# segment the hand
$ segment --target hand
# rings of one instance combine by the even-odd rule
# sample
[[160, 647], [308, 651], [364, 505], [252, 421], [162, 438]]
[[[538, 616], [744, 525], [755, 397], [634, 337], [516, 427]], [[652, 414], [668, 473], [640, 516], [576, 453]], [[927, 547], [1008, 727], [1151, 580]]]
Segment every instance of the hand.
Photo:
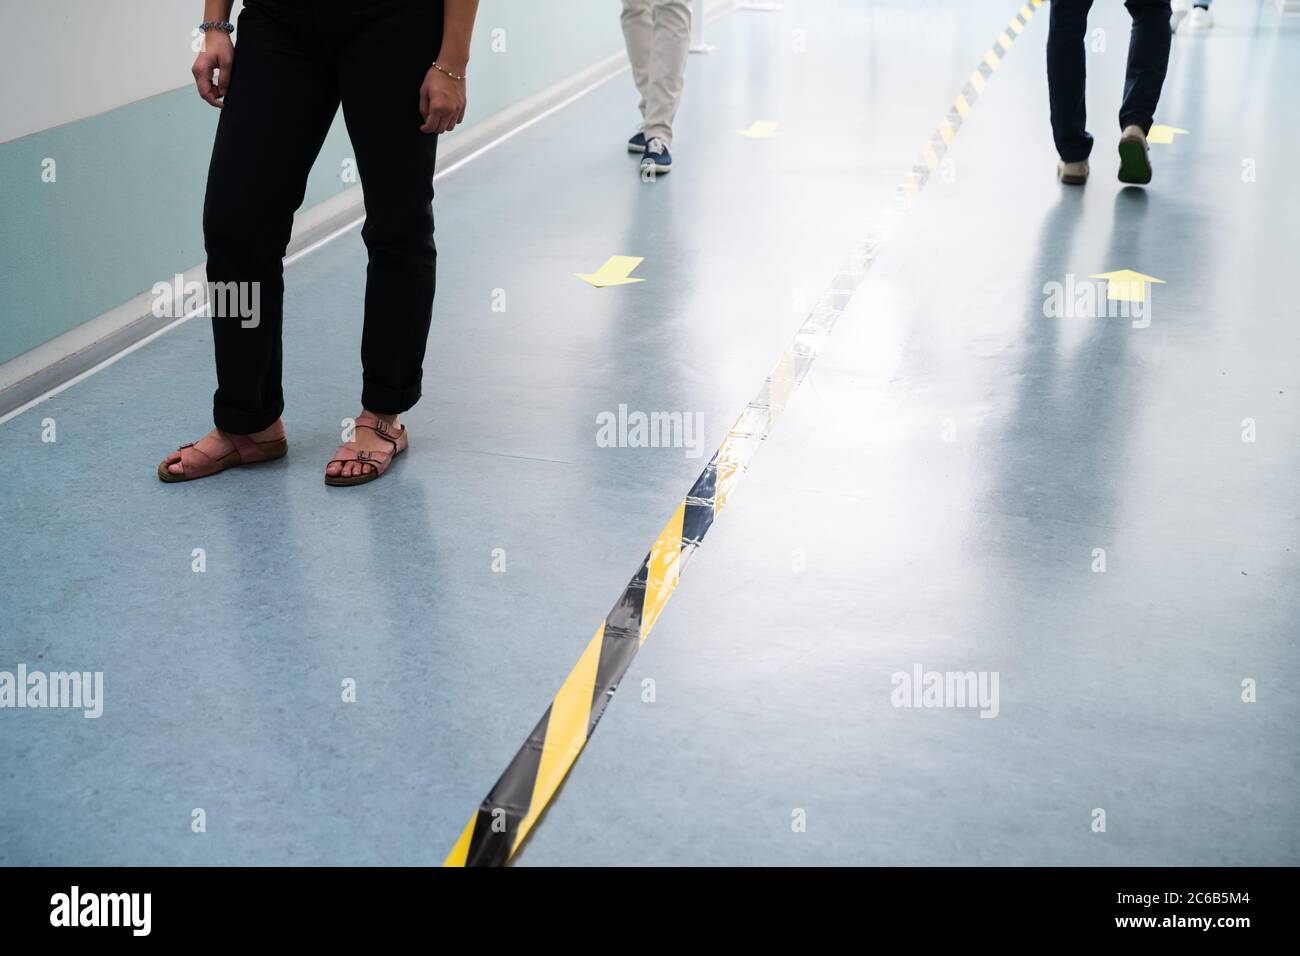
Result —
[[[450, 131], [463, 121], [467, 102], [465, 81], [453, 79], [435, 68], [430, 66], [420, 90], [420, 113], [424, 120], [420, 128], [423, 133], [441, 133]], [[463, 74], [463, 69], [448, 68]]]
[[[228, 34], [219, 30], [205, 31], [203, 48], [199, 53], [193, 65], [192, 70], [200, 97], [216, 108], [222, 108], [222, 99], [229, 89], [234, 57], [234, 46]], [[218, 73], [217, 83], [213, 82], [213, 71]]]

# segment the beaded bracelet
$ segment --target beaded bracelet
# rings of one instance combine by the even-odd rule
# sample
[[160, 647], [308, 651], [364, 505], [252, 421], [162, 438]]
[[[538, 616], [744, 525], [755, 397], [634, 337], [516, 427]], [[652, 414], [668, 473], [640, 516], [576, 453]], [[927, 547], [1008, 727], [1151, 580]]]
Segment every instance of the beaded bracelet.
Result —
[[213, 29], [225, 32], [228, 35], [234, 32], [236, 26], [229, 21], [204, 21], [199, 26], [199, 31], [205, 33]]

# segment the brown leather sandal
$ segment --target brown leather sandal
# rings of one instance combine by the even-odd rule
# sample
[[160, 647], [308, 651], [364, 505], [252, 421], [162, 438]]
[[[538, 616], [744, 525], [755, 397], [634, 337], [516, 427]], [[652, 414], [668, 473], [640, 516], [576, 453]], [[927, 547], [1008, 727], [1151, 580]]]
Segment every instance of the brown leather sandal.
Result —
[[324, 480], [327, 485], [338, 486], [349, 486], [363, 484], [378, 479], [387, 469], [393, 458], [409, 447], [409, 439], [405, 424], [395, 429], [371, 413], [364, 413], [356, 418], [355, 427], [369, 429], [391, 444], [392, 451], [364, 450], [357, 448], [355, 441], [345, 443], [338, 448], [333, 459], [326, 465], [337, 463], [343, 464], [356, 461], [368, 466], [361, 474], [352, 476], [326, 474]]
[[[182, 445], [158, 465], [158, 477], [164, 482], [171, 483], [188, 481], [210, 476], [231, 468], [279, 459], [287, 455], [287, 439], [258, 442], [245, 435], [224, 433], [233, 443], [235, 449], [215, 460], [198, 449], [193, 442]], [[174, 474], [168, 470], [168, 466], [178, 461], [182, 463], [182, 474]]]

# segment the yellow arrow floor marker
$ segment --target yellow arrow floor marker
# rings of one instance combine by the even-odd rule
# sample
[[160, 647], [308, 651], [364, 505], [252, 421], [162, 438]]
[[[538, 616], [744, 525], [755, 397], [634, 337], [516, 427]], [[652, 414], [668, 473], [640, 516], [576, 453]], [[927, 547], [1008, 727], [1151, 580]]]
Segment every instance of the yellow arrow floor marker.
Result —
[[1175, 136], [1179, 134], [1186, 134], [1190, 131], [1177, 127], [1169, 126], [1161, 124], [1155, 124], [1150, 129], [1148, 133], [1147, 138], [1149, 144], [1171, 144], [1174, 140]]
[[1163, 280], [1129, 269], [1124, 269], [1105, 273], [1092, 275], [1088, 278], [1107, 280], [1107, 299], [1134, 302], [1144, 302], [1146, 297], [1146, 285], [1151, 284], [1166, 284]]
[[630, 277], [630, 273], [643, 261], [643, 257], [627, 256], [619, 256], [615, 255], [608, 258], [594, 274], [586, 274], [574, 273], [575, 276], [597, 288], [645, 281], [640, 278]]
[[756, 139], [769, 138], [776, 135], [776, 130], [779, 125], [778, 121], [766, 120], [756, 120], [747, 129], [734, 131], [739, 134], [747, 137]]

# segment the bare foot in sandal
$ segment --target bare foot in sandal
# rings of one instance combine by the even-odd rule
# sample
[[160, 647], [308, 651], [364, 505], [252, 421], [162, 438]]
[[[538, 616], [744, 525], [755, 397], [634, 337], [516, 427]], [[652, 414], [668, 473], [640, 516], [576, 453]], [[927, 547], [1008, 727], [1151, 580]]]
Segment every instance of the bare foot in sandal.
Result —
[[282, 418], [264, 430], [247, 435], [228, 433], [215, 428], [196, 442], [185, 444], [167, 456], [158, 468], [160, 480], [174, 482], [191, 480], [215, 474], [228, 468], [283, 457], [287, 450], [284, 425]]
[[325, 482], [331, 485], [352, 485], [365, 483], [376, 479], [384, 473], [395, 456], [406, 450], [409, 441], [406, 428], [398, 422], [398, 415], [379, 414], [364, 410], [355, 420], [354, 440], [340, 445], [326, 469]]

